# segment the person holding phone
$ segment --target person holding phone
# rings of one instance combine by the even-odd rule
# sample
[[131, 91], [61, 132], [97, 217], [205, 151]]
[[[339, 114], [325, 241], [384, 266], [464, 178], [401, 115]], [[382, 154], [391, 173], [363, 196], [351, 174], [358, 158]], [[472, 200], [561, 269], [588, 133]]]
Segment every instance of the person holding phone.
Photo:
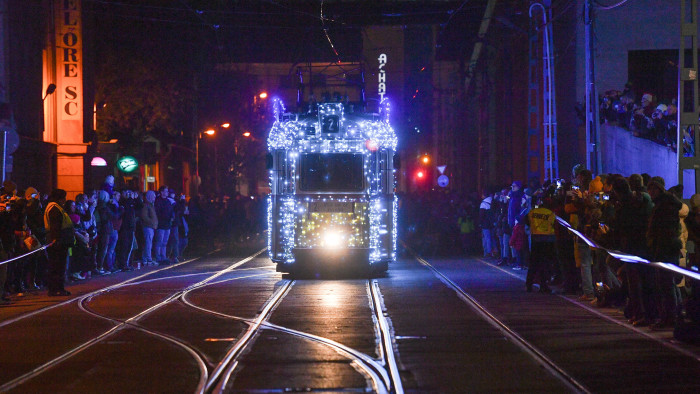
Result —
[[[591, 170], [581, 168], [576, 174], [573, 184], [579, 188], [571, 190], [570, 201], [565, 205], [565, 210], [569, 215], [569, 222], [573, 228], [579, 231], [584, 231], [587, 226], [585, 213], [586, 209], [584, 195], [582, 190], [588, 190], [591, 182], [593, 179]], [[595, 297], [594, 292], [591, 267], [592, 267], [592, 256], [591, 249], [580, 237], [574, 237], [574, 254], [576, 265], [581, 270], [581, 285], [583, 293], [579, 298], [580, 301], [593, 301]]]
[[[44, 204], [40, 198], [40, 194], [38, 190], [33, 187], [28, 187], [24, 193], [27, 203], [24, 209], [25, 210], [27, 227], [42, 245], [46, 243], [46, 236], [47, 234], [43, 218]], [[46, 264], [46, 259], [45, 255], [39, 253], [34, 256], [30, 257], [31, 261], [29, 265], [30, 270], [27, 280], [27, 288], [30, 290], [38, 290], [45, 282], [45, 278], [43, 272], [39, 267]]]

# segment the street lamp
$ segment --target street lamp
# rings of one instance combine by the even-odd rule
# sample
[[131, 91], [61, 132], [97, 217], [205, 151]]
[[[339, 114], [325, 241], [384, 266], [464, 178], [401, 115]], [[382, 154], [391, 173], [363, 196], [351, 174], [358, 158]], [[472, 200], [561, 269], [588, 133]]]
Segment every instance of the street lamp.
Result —
[[53, 94], [56, 90], [57, 86], [54, 84], [52, 83], [47, 86], [44, 97], [42, 98], [42, 102], [51, 94]]
[[212, 128], [206, 130], [198, 133], [196, 140], [195, 154], [196, 158], [196, 168], [195, 170], [197, 179], [196, 184], [196, 190], [198, 195], [198, 190], [201, 179], [199, 175], [199, 141], [205, 134], [211, 136], [217, 132]]

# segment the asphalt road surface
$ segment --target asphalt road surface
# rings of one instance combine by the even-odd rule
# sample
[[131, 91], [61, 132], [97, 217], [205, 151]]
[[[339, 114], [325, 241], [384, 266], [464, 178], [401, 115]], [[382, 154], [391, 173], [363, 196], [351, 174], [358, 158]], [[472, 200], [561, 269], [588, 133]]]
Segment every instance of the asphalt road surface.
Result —
[[363, 278], [358, 276], [295, 278], [280, 275], [261, 247], [256, 250], [220, 250], [173, 265], [110, 275], [72, 285], [72, 297], [46, 297], [45, 293], [25, 295], [0, 308], [0, 392], [102, 393], [277, 392], [410, 392], [421, 393], [458, 392], [482, 393], [653, 392], [700, 392], [700, 347], [673, 341], [671, 331], [653, 332], [628, 325], [619, 309], [599, 309], [577, 301], [575, 297], [524, 292], [524, 272], [507, 270], [475, 257], [422, 258], [405, 253], [383, 277]]

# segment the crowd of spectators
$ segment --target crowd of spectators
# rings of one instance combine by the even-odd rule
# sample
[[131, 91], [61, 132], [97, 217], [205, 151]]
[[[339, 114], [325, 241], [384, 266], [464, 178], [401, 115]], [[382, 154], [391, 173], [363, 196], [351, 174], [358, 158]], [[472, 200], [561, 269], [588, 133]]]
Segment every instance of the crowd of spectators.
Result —
[[476, 253], [479, 249], [479, 239], [477, 223], [478, 215], [478, 194], [463, 195], [444, 189], [419, 191], [399, 195], [399, 226], [400, 236], [415, 252], [425, 256], [445, 255], [460, 255]]
[[[647, 175], [593, 174], [579, 165], [575, 167], [571, 180], [560, 179], [541, 185], [534, 179], [525, 184], [516, 180], [507, 187], [484, 191], [480, 199], [476, 194], [462, 195], [444, 189], [399, 195], [399, 224], [402, 239], [421, 255], [459, 255], [479, 253], [504, 268], [527, 270], [526, 291], [532, 291], [535, 285], [544, 293], [576, 294], [580, 300], [599, 307], [614, 306], [623, 309], [631, 324], [661, 329], [681, 326], [687, 321], [700, 322], [700, 300], [691, 280], [664, 270], [615, 258], [607, 250], [614, 250], [654, 261], [661, 261], [696, 270], [700, 267], [700, 194], [692, 195], [689, 206], [682, 202], [682, 185], [666, 188], [664, 179]], [[62, 287], [63, 281], [81, 281], [92, 277], [154, 265], [168, 265], [181, 261], [183, 253], [190, 243], [210, 250], [252, 234], [262, 237], [266, 204], [255, 196], [224, 199], [195, 197], [188, 199], [165, 186], [156, 191], [114, 190], [114, 179], [108, 176], [101, 188], [66, 201], [60, 194], [43, 195], [31, 186], [18, 196], [14, 183], [5, 181], [0, 198], [0, 261], [28, 253], [52, 242], [64, 242], [63, 227], [70, 227], [69, 251], [60, 288], [51, 288], [51, 247], [44, 253], [35, 253], [0, 266], [0, 288], [3, 302], [9, 301], [8, 295], [18, 295], [48, 287], [49, 295], [69, 295]], [[570, 228], [595, 242], [594, 248], [564, 226], [555, 224], [555, 215], [567, 221]], [[215, 234], [205, 229], [220, 228]], [[53, 216], [58, 224], [50, 225]]]
[[[636, 137], [644, 138], [665, 146], [675, 151], [677, 143], [676, 137], [677, 133], [677, 114], [678, 110], [675, 98], [664, 103], [657, 100], [652, 93], [644, 93], [638, 101], [635, 96], [632, 85], [627, 83], [623, 91], [615, 90], [609, 90], [601, 97], [599, 114], [601, 123], [605, 123], [627, 129]], [[683, 139], [684, 156], [694, 156], [694, 133], [689, 129], [685, 129]]]
[[[620, 307], [633, 326], [648, 326], [655, 331], [676, 328], [677, 332], [700, 323], [700, 297], [690, 278], [659, 268], [614, 257], [608, 251], [618, 251], [652, 261], [669, 263], [697, 271], [700, 266], [700, 194], [693, 195], [688, 206], [682, 202], [682, 184], [667, 189], [663, 178], [640, 173], [625, 177], [619, 174], [602, 174], [597, 176], [578, 165], [570, 181], [562, 179], [540, 185], [533, 180], [523, 189], [522, 182], [514, 181], [510, 187], [484, 192], [479, 212], [483, 256], [506, 268], [527, 269], [526, 291], [531, 291], [536, 281], [542, 293], [576, 294], [580, 301], [599, 307]], [[555, 222], [556, 215], [565, 220], [568, 226]], [[574, 231], [594, 242], [592, 247]]]
[[[19, 256], [23, 257], [0, 265], [0, 303], [10, 302], [10, 296], [18, 296], [47, 289], [50, 296], [70, 295], [63, 284], [154, 265], [168, 265], [179, 262], [188, 247], [211, 250], [232, 242], [243, 233], [262, 233], [265, 213], [262, 202], [256, 196], [244, 197], [239, 195], [229, 199], [196, 196], [190, 199], [166, 186], [161, 186], [158, 191], [140, 192], [126, 188], [114, 190], [114, 176], [108, 176], [100, 188], [77, 196], [72, 200], [66, 200], [64, 191], [58, 189], [49, 194], [43, 194], [31, 186], [18, 195], [16, 185], [11, 181], [5, 182], [0, 193], [0, 262]], [[212, 233], [206, 228], [218, 228], [222, 230]], [[52, 259], [64, 262], [52, 265]]]

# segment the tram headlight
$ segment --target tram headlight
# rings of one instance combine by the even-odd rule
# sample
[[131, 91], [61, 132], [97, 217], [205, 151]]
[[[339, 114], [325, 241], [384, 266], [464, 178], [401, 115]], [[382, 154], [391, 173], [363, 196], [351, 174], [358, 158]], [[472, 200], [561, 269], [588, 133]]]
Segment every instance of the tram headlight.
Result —
[[323, 236], [323, 246], [327, 248], [335, 249], [344, 246], [345, 240], [344, 234], [339, 231], [335, 230], [327, 230]]

